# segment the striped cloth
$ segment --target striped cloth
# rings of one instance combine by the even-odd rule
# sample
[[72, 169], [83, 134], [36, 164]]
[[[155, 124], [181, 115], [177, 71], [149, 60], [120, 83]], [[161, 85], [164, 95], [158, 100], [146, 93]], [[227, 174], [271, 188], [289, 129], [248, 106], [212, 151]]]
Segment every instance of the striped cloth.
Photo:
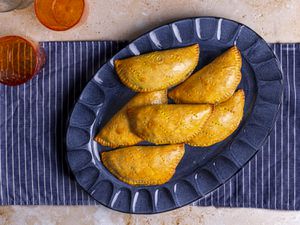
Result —
[[[66, 127], [66, 121], [73, 104], [78, 97], [82, 89], [98, 68], [126, 43], [106, 41], [100, 42], [94, 41], [92, 42], [46, 42], [42, 43], [48, 57], [47, 62], [40, 74], [26, 84], [12, 88], [0, 85], [0, 204], [5, 205], [88, 205], [97, 203], [84, 192], [77, 184], [72, 176], [64, 159], [65, 150], [64, 139]], [[296, 173], [300, 168], [300, 153], [297, 154], [297, 132], [300, 127], [299, 114], [296, 108], [300, 103], [297, 97], [297, 87], [300, 88], [300, 44], [271, 44], [272, 47], [281, 61], [284, 74], [285, 88], [282, 107], [274, 129], [261, 150], [239, 173], [218, 189], [200, 200], [193, 203], [193, 205], [208, 206], [246, 207], [294, 210], [300, 209], [300, 173]]]

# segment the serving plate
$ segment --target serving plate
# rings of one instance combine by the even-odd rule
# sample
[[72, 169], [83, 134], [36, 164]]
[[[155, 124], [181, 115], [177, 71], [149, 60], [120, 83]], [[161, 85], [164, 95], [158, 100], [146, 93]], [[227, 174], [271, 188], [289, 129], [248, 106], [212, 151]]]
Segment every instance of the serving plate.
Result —
[[[211, 192], [225, 182], [242, 168], [260, 149], [273, 127], [281, 101], [282, 89], [282, 73], [277, 58], [266, 42], [257, 34], [247, 26], [224, 18], [206, 17], [199, 17], [180, 20], [157, 28], [139, 37], [115, 55], [112, 59], [102, 66], [85, 88], [76, 104], [70, 117], [66, 140], [67, 146], [67, 159], [70, 167], [78, 183], [98, 202], [112, 209], [128, 213], [140, 213], [144, 214], [157, 213], [175, 209], [188, 204]], [[243, 60], [242, 72], [243, 77], [239, 87], [245, 89], [245, 100], [244, 117], [237, 131], [225, 140], [210, 147], [203, 148], [186, 146], [186, 153], [179, 165], [173, 178], [165, 185], [135, 187], [122, 182], [112, 175], [103, 165], [100, 160], [99, 153], [110, 149], [97, 144], [93, 139], [97, 133], [105, 124], [135, 93], [123, 85], [118, 78], [113, 65], [114, 60], [153, 51], [187, 46], [198, 42], [200, 46], [200, 60], [196, 70], [198, 70], [233, 45], [237, 45], [241, 52]]]

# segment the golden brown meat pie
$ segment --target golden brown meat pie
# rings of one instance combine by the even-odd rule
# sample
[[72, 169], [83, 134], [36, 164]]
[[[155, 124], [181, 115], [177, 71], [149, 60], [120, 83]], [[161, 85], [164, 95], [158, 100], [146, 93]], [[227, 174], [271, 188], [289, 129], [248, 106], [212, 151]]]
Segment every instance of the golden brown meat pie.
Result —
[[105, 167], [115, 176], [122, 181], [131, 185], [139, 186], [140, 185], [160, 185], [170, 180], [175, 172], [176, 168], [184, 154], [184, 144], [179, 144], [177, 145], [153, 146], [136, 146], [128, 147], [101, 153], [101, 159]]
[[214, 104], [219, 103], [225, 101], [231, 97], [235, 91], [241, 79], [241, 72], [242, 60], [241, 55], [237, 47], [235, 45], [214, 60], [214, 61], [207, 65], [191, 76], [185, 81], [173, 90], [169, 92], [169, 97], [177, 103], [207, 103]]
[[189, 140], [197, 134], [212, 112], [212, 106], [208, 104], [187, 105], [181, 104], [169, 104], [171, 105], [163, 104], [162, 105], [142, 106], [129, 109], [128, 113], [131, 129], [135, 133], [144, 140], [157, 144], [167, 144], [182, 143]]
[[137, 92], [146, 92], [166, 89], [175, 85], [185, 80], [193, 71], [198, 63], [199, 55], [199, 48], [198, 43], [190, 46], [181, 48], [160, 51], [152, 52], [145, 54], [128, 58], [126, 59], [115, 60], [114, 63], [117, 73], [123, 83], [128, 87]]
[[158, 104], [163, 104], [167, 103], [167, 94], [165, 89], [161, 91], [150, 92], [144, 93], [139, 93], [130, 100], [119, 112], [114, 115], [111, 119], [100, 131], [95, 138], [97, 142], [104, 146], [114, 147], [135, 145], [143, 140], [136, 135], [130, 130], [129, 123], [127, 115], [127, 110], [132, 107], [147, 105]]
[[244, 91], [239, 89], [230, 99], [222, 103], [215, 106], [213, 111], [211, 115], [199, 133], [188, 142], [189, 145], [195, 146], [199, 146], [203, 147], [212, 145], [218, 142], [222, 141], [232, 134], [238, 127], [243, 117], [244, 103], [245, 102]]

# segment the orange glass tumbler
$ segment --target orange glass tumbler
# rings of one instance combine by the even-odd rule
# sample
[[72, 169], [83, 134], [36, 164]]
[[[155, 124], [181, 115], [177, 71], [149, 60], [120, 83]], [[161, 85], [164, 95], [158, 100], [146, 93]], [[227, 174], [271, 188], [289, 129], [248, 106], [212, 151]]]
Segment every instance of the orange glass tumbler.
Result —
[[39, 44], [25, 39], [25, 38], [18, 36], [5, 36], [0, 38], [0, 83], [11, 86], [19, 85], [24, 83], [31, 79], [35, 75], [40, 71], [43, 66], [45, 62], [45, 53], [43, 48]]
[[39, 21], [45, 26], [50, 29], [57, 31], [64, 31], [69, 29], [73, 27], [78, 24], [82, 17], [85, 9], [85, 0], [34, 0], [35, 9], [35, 13]]

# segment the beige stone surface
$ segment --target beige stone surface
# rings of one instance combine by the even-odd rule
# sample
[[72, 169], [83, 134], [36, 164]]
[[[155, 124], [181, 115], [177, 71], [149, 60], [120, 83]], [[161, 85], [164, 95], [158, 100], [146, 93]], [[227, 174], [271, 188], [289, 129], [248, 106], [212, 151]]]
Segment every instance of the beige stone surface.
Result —
[[243, 209], [216, 209], [212, 207], [204, 207], [204, 208], [188, 206], [171, 212], [153, 215], [132, 215], [115, 212], [102, 206], [60, 206], [56, 207], [50, 206], [16, 206], [14, 207], [0, 207], [0, 224], [7, 225], [75, 225], [79, 224], [90, 225], [195, 225], [280, 225], [299, 225], [300, 217], [300, 213], [296, 212], [292, 212], [265, 210]]
[[[36, 41], [55, 40], [102, 40], [109, 39], [118, 40], [132, 39], [154, 27], [181, 18], [197, 16], [219, 16], [239, 21], [253, 28], [269, 42], [300, 42], [300, 0], [163, 0], [86, 0], [87, 8], [84, 18], [81, 23], [71, 30], [64, 32], [54, 32], [41, 25], [35, 17], [33, 5], [26, 9], [0, 14], [0, 35], [16, 34], [26, 36]], [[112, 211], [101, 206], [14, 206], [10, 207], [0, 207], [0, 224], [18, 225], [27, 224], [56, 224], [60, 225], [69, 224], [99, 224], [103, 225], [118, 224], [122, 225], [145, 224], [179, 224], [232, 225], [237, 224], [266, 225], [287, 224], [291, 225], [300, 223], [300, 212], [293, 212], [252, 209], [218, 209], [211, 207], [206, 208], [189, 206], [171, 212], [149, 216], [128, 215]]]
[[63, 32], [56, 32], [48, 29], [39, 23], [35, 16], [33, 6], [26, 9], [0, 14], [0, 35], [15, 34], [24, 35], [30, 37], [35, 40], [76, 40], [109, 39], [118, 40], [132, 39], [154, 27], [181, 18], [199, 16], [217, 16], [232, 19], [243, 23], [251, 27], [264, 37], [268, 42], [295, 42], [300, 40], [300, 28], [299, 24], [300, 16], [300, 4], [299, 0], [109, 0], [86, 0], [87, 4], [86, 11], [84, 18], [81, 23], [71, 30]]

